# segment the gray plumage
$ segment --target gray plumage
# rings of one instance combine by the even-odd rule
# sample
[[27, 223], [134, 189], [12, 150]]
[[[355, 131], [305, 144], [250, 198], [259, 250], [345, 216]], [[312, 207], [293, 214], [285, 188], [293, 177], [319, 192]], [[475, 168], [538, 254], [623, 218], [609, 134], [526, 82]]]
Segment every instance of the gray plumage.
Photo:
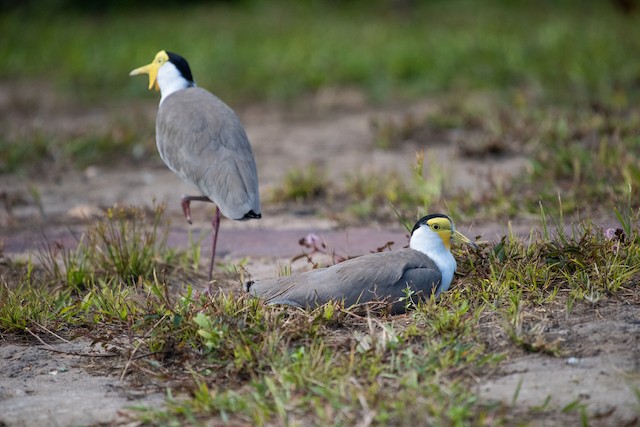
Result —
[[241, 220], [251, 211], [256, 214], [260, 214], [260, 206], [256, 166], [249, 141], [240, 121], [233, 110], [211, 93], [201, 88], [191, 87], [171, 93], [159, 106], [156, 123], [156, 141], [161, 157], [170, 169], [185, 181], [194, 185], [215, 204], [226, 217]]
[[245, 283], [245, 290], [271, 304], [284, 304], [304, 308], [312, 308], [330, 301], [344, 301], [345, 308], [356, 304], [385, 299], [392, 304], [391, 309], [392, 313], [404, 313], [406, 304], [407, 287], [413, 292], [412, 300], [416, 301], [430, 297], [431, 293], [436, 293], [441, 282], [441, 273], [435, 263], [426, 254], [409, 248], [395, 251], [369, 254], [348, 260], [330, 267], [277, 278]]
[[181, 206], [186, 220], [191, 223], [190, 205], [192, 201], [212, 202], [217, 206], [212, 222], [212, 253], [208, 276], [211, 281], [214, 266], [221, 211], [224, 216], [235, 220], [256, 219], [261, 218], [256, 165], [247, 136], [236, 114], [225, 104], [212, 94], [202, 89], [196, 88], [190, 68], [186, 60], [177, 54], [161, 49], [150, 64], [135, 69], [130, 72], [131, 76], [145, 74], [149, 75], [149, 89], [156, 87], [162, 94], [156, 121], [156, 142], [161, 157], [168, 167], [182, 179], [198, 188], [203, 195], [182, 195]]

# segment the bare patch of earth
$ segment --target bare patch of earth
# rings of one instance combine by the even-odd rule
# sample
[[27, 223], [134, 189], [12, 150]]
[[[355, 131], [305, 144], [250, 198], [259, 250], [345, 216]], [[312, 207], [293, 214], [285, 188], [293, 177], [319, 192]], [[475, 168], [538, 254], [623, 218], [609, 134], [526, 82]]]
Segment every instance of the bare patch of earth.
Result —
[[[335, 183], [351, 173], [376, 174], [393, 171], [407, 177], [415, 160], [416, 150], [425, 149], [426, 159], [448, 173], [447, 191], [463, 188], [481, 192], [518, 174], [528, 163], [521, 156], [477, 158], [463, 158], [451, 139], [409, 142], [389, 151], [374, 148], [371, 119], [402, 114], [422, 114], [434, 107], [428, 102], [391, 110], [369, 109], [355, 93], [340, 94], [324, 93], [310, 101], [312, 108], [301, 114], [258, 108], [241, 111], [257, 160], [264, 200], [292, 167], [317, 166]], [[564, 340], [562, 357], [514, 352], [491, 375], [478, 379], [478, 391], [483, 401], [502, 401], [516, 410], [540, 407], [540, 419], [513, 419], [539, 425], [568, 425], [580, 423], [574, 411], [561, 411], [574, 401], [601, 425], [636, 425], [638, 421], [640, 306], [619, 302], [598, 308], [573, 313], [548, 327], [547, 332]], [[167, 218], [173, 222], [168, 243], [186, 249], [190, 234], [202, 240], [207, 256], [210, 208], [194, 208], [194, 226], [186, 227], [178, 204], [180, 194], [193, 192], [155, 159], [112, 166], [95, 165], [83, 171], [60, 171], [30, 175], [1, 176], [0, 190], [5, 206], [0, 212], [0, 246], [10, 259], [41, 248], [44, 241], [59, 240], [71, 246], [88, 222], [104, 214], [106, 208], [115, 205], [153, 206], [153, 201], [167, 203]], [[39, 345], [12, 342], [0, 340], [0, 425], [98, 425], [127, 423], [123, 414], [129, 406], [162, 405], [162, 395], [118, 378], [113, 372], [94, 369], [100, 362], [87, 354], [93, 351], [86, 341], [50, 344], [58, 353]], [[218, 248], [223, 259], [232, 260], [250, 256], [246, 269], [256, 277], [270, 277], [302, 251], [297, 241], [309, 232], [319, 233], [336, 252], [353, 256], [365, 253], [393, 241], [396, 248], [406, 245], [406, 233], [400, 227], [368, 224], [345, 229], [330, 215], [320, 216], [302, 206], [277, 207], [265, 205], [263, 220], [244, 223], [223, 220]], [[28, 85], [1, 85], [0, 90], [0, 109], [7, 132], [56, 132], [82, 134], [101, 132], [114, 116], [146, 121], [152, 131], [157, 100], [131, 106], [110, 106], [82, 111], [63, 103], [62, 108], [43, 87], [24, 92]], [[512, 223], [458, 224], [465, 234], [493, 241], [509, 231], [527, 235], [533, 222]], [[294, 265], [295, 269], [309, 268], [303, 259]], [[500, 328], [492, 328], [487, 334], [499, 334]]]
[[[515, 414], [521, 413], [524, 421], [534, 426], [551, 425], [580, 425], [583, 414], [589, 419], [589, 425], [603, 425], [633, 426], [640, 423], [640, 319], [640, 307], [637, 301], [618, 300], [604, 301], [590, 305], [584, 304], [577, 307], [567, 316], [565, 310], [560, 309], [555, 313], [541, 313], [532, 326], [536, 331], [538, 342], [546, 342], [560, 350], [557, 358], [541, 353], [507, 350], [508, 357], [498, 367], [495, 372], [479, 380], [477, 392], [484, 402], [500, 402], [515, 408]], [[485, 333], [490, 334], [490, 329], [496, 330], [494, 325], [486, 327]], [[509, 339], [501, 335], [500, 342]], [[540, 416], [532, 418], [532, 413]]]
[[[490, 404], [497, 402], [508, 407], [507, 416], [513, 423], [537, 426], [566, 425], [580, 425], [583, 416], [588, 418], [590, 425], [603, 426], [615, 425], [630, 426], [637, 425], [640, 419], [640, 401], [637, 394], [640, 389], [640, 319], [638, 305], [619, 301], [605, 301], [594, 305], [577, 307], [571, 314], [545, 317], [545, 325], [540, 334], [541, 338], [557, 344], [561, 355], [556, 357], [538, 353], [527, 353], [508, 345], [502, 329], [493, 324], [484, 325], [482, 329], [488, 341], [496, 340], [508, 356], [494, 371], [478, 378], [476, 391], [483, 403]], [[92, 347], [86, 339], [67, 343], [48, 344], [3, 342], [0, 348], [0, 426], [93, 425], [123, 425], [131, 421], [128, 416], [135, 407], [160, 407], [163, 403], [162, 384], [146, 378], [145, 382], [120, 381], [118, 377], [126, 364], [126, 360], [100, 356], [109, 355], [108, 350]]]
[[[88, 341], [84, 339], [66, 343], [60, 342], [54, 344], [40, 345], [3, 342], [0, 348], [0, 426], [42, 426], [113, 425], [126, 423], [130, 421], [126, 413], [135, 406], [160, 407], [164, 401], [164, 394], [159, 392], [155, 387], [132, 386], [126, 382], [121, 382], [117, 376], [102, 373], [104, 362], [99, 359], [110, 357], [108, 351], [93, 348]], [[126, 361], [120, 361], [115, 363], [122, 369]]]

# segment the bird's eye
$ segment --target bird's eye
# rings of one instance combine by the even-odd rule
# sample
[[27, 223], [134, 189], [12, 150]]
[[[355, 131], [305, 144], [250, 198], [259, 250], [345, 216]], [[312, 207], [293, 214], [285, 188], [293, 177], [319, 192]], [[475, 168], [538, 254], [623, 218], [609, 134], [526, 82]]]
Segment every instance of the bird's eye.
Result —
[[438, 224], [434, 224], [433, 227], [434, 230], [436, 230], [440, 229], [440, 226]]

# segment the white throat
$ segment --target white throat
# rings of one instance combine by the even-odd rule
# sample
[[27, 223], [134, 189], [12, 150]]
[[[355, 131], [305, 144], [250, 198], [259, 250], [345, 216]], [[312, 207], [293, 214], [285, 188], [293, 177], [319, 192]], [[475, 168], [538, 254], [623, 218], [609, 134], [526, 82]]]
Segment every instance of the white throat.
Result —
[[442, 281], [439, 287], [436, 295], [448, 290], [453, 278], [453, 275], [456, 269], [456, 263], [455, 259], [449, 250], [445, 247], [444, 243], [438, 234], [433, 231], [426, 225], [422, 225], [413, 232], [410, 241], [410, 248], [421, 252], [425, 254], [435, 262], [442, 274]]
[[160, 105], [164, 100], [165, 98], [175, 92], [195, 85], [195, 83], [190, 82], [182, 76], [182, 75], [172, 62], [167, 62], [159, 68], [157, 76], [157, 81], [161, 94]]

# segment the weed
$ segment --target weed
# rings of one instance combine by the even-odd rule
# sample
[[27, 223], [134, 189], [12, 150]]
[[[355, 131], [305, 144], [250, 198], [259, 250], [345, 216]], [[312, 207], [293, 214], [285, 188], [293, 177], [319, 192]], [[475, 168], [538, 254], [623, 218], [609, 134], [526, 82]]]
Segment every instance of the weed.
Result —
[[7, 135], [0, 135], [0, 150], [3, 154], [0, 163], [0, 173], [11, 173], [19, 170], [26, 165], [37, 164], [51, 157], [50, 149], [51, 149], [48, 139], [37, 133], [31, 136], [29, 141], [26, 141], [22, 138], [14, 138]]
[[379, 219], [387, 217], [389, 214], [390, 205], [399, 204], [404, 208], [414, 200], [415, 196], [412, 192], [412, 188], [407, 182], [407, 180], [394, 173], [382, 174], [360, 174], [349, 175], [345, 180], [344, 195], [350, 203], [346, 211], [360, 219]]
[[5, 282], [0, 285], [0, 328], [5, 331], [21, 331], [41, 325], [53, 330], [57, 329], [57, 325], [69, 322], [72, 317], [70, 312], [66, 308], [69, 304], [71, 297], [68, 292], [57, 292], [49, 287], [37, 286], [24, 281], [15, 286], [11, 286]]
[[397, 148], [403, 143], [411, 141], [417, 143], [423, 143], [430, 142], [428, 136], [422, 135], [429, 132], [429, 128], [425, 126], [425, 121], [411, 114], [407, 114], [398, 121], [387, 119], [387, 120], [380, 118], [372, 119], [370, 124], [374, 137], [374, 147], [386, 150]]
[[274, 190], [272, 197], [272, 201], [294, 201], [296, 202], [309, 201], [323, 197], [327, 194], [328, 182], [323, 172], [319, 170], [314, 166], [310, 166], [305, 169], [293, 169], [288, 172], [281, 188]]
[[[64, 271], [59, 270], [55, 258], [46, 264], [52, 267], [51, 272], [71, 288], [76, 289], [90, 287], [97, 284], [97, 278], [104, 275], [133, 286], [142, 279], [150, 279], [162, 258], [160, 254], [165, 252], [167, 229], [160, 231], [160, 224], [164, 207], [161, 205], [156, 208], [150, 226], [146, 222], [146, 212], [140, 209], [110, 208], [105, 218], [91, 225], [80, 239], [75, 249], [70, 250], [60, 247]], [[49, 255], [56, 257], [56, 251], [50, 251]]]
[[432, 206], [442, 195], [444, 182], [444, 172], [440, 169], [435, 161], [431, 161], [428, 166], [429, 174], [425, 176], [425, 171], [427, 167], [425, 164], [425, 155], [423, 151], [416, 153], [416, 162], [413, 171], [413, 177], [415, 188], [419, 203], [417, 205], [421, 214], [427, 214], [430, 210]]
[[429, 167], [425, 166], [425, 152], [417, 152], [415, 162], [412, 166], [412, 174], [409, 180], [394, 173], [382, 174], [358, 174], [349, 176], [345, 181], [345, 185], [342, 196], [350, 201], [347, 212], [361, 219], [387, 219], [397, 216], [404, 225], [410, 230], [416, 219], [413, 214], [417, 209], [422, 215], [430, 211], [433, 206], [440, 202], [443, 191], [444, 181], [444, 174], [435, 162], [430, 162]]
[[[140, 145], [140, 140], [148, 140], [145, 128], [131, 116], [124, 119], [108, 116], [106, 120], [113, 122], [106, 131], [97, 124], [86, 130], [82, 124], [82, 129], [60, 129], [41, 118], [43, 129], [20, 126], [10, 122], [5, 125], [8, 130], [5, 135], [0, 135], [0, 150], [4, 153], [0, 163], [0, 173], [38, 173], [44, 165], [50, 170], [58, 171], [69, 167], [82, 169], [95, 164], [103, 165], [117, 162], [121, 164], [138, 160], [142, 157], [144, 152], [153, 148]], [[68, 116], [74, 116], [76, 112], [68, 112]], [[65, 100], [60, 98], [59, 102], [63, 104]]]

